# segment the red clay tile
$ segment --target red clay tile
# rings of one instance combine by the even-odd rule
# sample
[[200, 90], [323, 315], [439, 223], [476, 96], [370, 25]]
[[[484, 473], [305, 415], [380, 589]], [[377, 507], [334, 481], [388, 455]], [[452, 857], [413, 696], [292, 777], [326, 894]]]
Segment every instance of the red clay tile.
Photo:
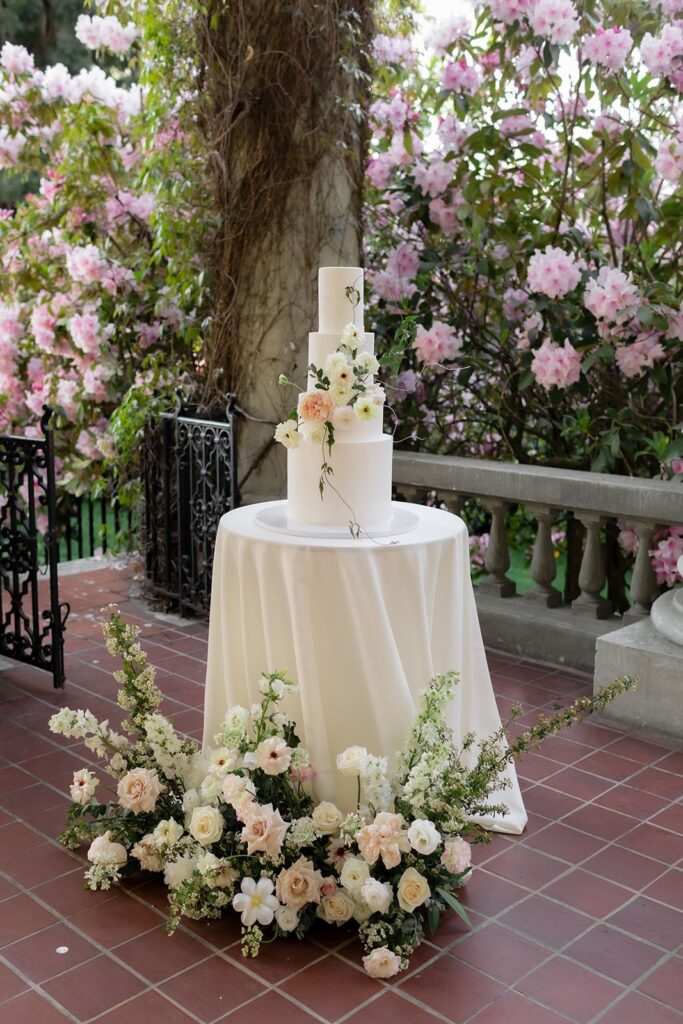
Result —
[[603, 918], [633, 898], [633, 891], [589, 873], [581, 868], [577, 868], [551, 884], [544, 890], [544, 894], [563, 903], [567, 906], [596, 918]]
[[683, 870], [673, 869], [664, 874], [645, 889], [644, 894], [649, 897], [679, 910], [683, 910]]
[[629, 736], [625, 736], [618, 739], [608, 747], [608, 752], [634, 760], [640, 763], [649, 765], [660, 760], [669, 752], [667, 748]]
[[567, 870], [566, 864], [556, 859], [547, 856], [521, 844], [511, 847], [487, 863], [487, 870], [528, 888], [536, 889], [541, 887]]
[[517, 773], [520, 778], [533, 781], [540, 781], [556, 774], [558, 770], [558, 763], [544, 756], [532, 752], [519, 759], [517, 763]]
[[662, 811], [653, 818], [651, 823], [670, 830], [679, 834], [683, 834], [683, 803], [679, 803]]
[[107, 956], [101, 955], [52, 979], [43, 984], [44, 990], [80, 1020], [87, 1020], [110, 1009], [141, 991], [145, 987], [144, 983]]
[[3, 948], [3, 956], [27, 977], [37, 983], [41, 983], [78, 965], [98, 955], [100, 950], [66, 925], [60, 922], [15, 943]]
[[7, 945], [55, 923], [55, 917], [28, 896], [23, 893], [3, 901], [0, 917], [0, 947]]
[[263, 991], [263, 985], [219, 956], [213, 957], [196, 965], [170, 979], [160, 986], [160, 991], [196, 1015], [201, 1021], [212, 1022]]
[[546, 786], [585, 801], [591, 800], [611, 788], [614, 784], [610, 781], [575, 767], [569, 767], [563, 769], [545, 780]]
[[[249, 962], [249, 968], [263, 980], [272, 984], [277, 984], [305, 967], [327, 955], [325, 950], [307, 941], [301, 941], [293, 938], [262, 946], [259, 956]], [[240, 945], [236, 944], [226, 950], [226, 955], [236, 963], [244, 964]]]
[[623, 992], [622, 987], [595, 974], [561, 957], [556, 957], [519, 982], [516, 988], [546, 1006], [562, 1014], [569, 1014], [573, 1020], [582, 1024], [586, 1024]]
[[608, 923], [627, 931], [640, 938], [673, 951], [683, 944], [683, 912], [654, 901], [643, 896], [639, 896], [611, 917]]
[[509, 989], [499, 998], [474, 1016], [467, 1024], [566, 1024], [566, 1019]]
[[679, 799], [683, 794], [683, 777], [679, 774], [661, 770], [657, 767], [649, 767], [644, 769], [630, 780], [630, 784], [637, 788], [670, 800]]
[[435, 933], [429, 935], [429, 941], [439, 948], [445, 949], [461, 938], [470, 934], [472, 930], [485, 921], [485, 917], [475, 912], [467, 905], [467, 913], [473, 929], [468, 927], [460, 917], [455, 912], [449, 911], [441, 915], [439, 925]]
[[19, 891], [15, 884], [9, 880], [2, 877], [0, 877], [0, 902], [12, 896], [17, 895]]
[[660, 862], [615, 845], [606, 847], [585, 862], [583, 866], [586, 870], [621, 885], [637, 890], [642, 889], [663, 873], [664, 867]]
[[108, 949], [158, 927], [163, 922], [159, 915], [131, 898], [120, 895], [115, 905], [109, 903], [102, 905], [95, 905], [71, 918], [71, 924]]
[[461, 891], [460, 898], [468, 911], [472, 909], [485, 916], [492, 916], [522, 899], [527, 895], [526, 890], [506, 880], [491, 874], [485, 869], [480, 869], [473, 872], [471, 879]]
[[34, 848], [26, 851], [19, 856], [14, 855], [9, 857], [1, 856], [0, 861], [0, 869], [26, 888], [32, 888], [45, 881], [70, 873], [78, 862], [62, 848], [53, 843], [44, 843]]
[[676, 957], [672, 957], [651, 974], [638, 986], [639, 990], [651, 996], [655, 999], [679, 1011], [683, 1011], [683, 985], [681, 981], [683, 977], [683, 959]]
[[581, 769], [614, 781], [623, 781], [640, 770], [638, 765], [629, 759], [601, 750], [586, 757], [578, 764]]
[[[438, 1018], [396, 992], [387, 992], [344, 1020], [344, 1024], [436, 1024]], [[262, 1017], [253, 1019], [247, 1016], [245, 1007], [244, 1016], [240, 1018], [238, 1010], [235, 1022], [232, 1015], [225, 1019], [226, 1024], [247, 1024], [271, 1024], [273, 1019], [280, 1019], [289, 1024], [299, 1024], [299, 1018], [290, 1016], [290, 1010], [270, 1018]], [[310, 1017], [301, 1017], [301, 1024], [310, 1021]]]
[[18, 857], [27, 851], [39, 846], [44, 842], [44, 838], [21, 822], [17, 821], [6, 825], [0, 829], [0, 857], [4, 861], [11, 857]]
[[500, 922], [554, 949], [560, 949], [592, 925], [592, 919], [568, 907], [561, 906], [543, 896], [533, 895], [503, 915]]
[[504, 987], [498, 982], [467, 965], [456, 960], [448, 954], [449, 965], [441, 961], [410, 978], [400, 988], [423, 1004], [435, 1010], [451, 1021], [458, 1022], [463, 1021], [485, 1007], [504, 992]]
[[283, 992], [290, 995], [303, 1005], [327, 1020], [335, 1020], [352, 1010], [377, 992], [377, 982], [369, 978], [363, 971], [349, 965], [343, 960], [330, 956], [313, 964], [284, 982], [281, 986]]
[[45, 998], [41, 997], [37, 992], [28, 991], [3, 1004], [0, 1008], [3, 1021], [13, 1024], [63, 1024], [74, 1019], [62, 1012]]
[[162, 926], [115, 947], [115, 955], [150, 982], [155, 984], [210, 956], [212, 951], [179, 928], [171, 937]]
[[622, 933], [604, 924], [599, 924], [585, 935], [579, 938], [565, 950], [566, 955], [571, 957], [614, 980], [627, 984], [632, 984], [652, 967], [661, 957], [661, 951], [631, 936]]
[[628, 993], [600, 1018], [600, 1024], [683, 1024], [683, 1016], [676, 1011], [634, 991]]
[[545, 786], [537, 785], [525, 793], [525, 803], [526, 809], [551, 820], [556, 820], [582, 807], [582, 801]]
[[195, 1017], [191, 1016], [158, 993], [151, 989], [125, 1003], [125, 1005], [117, 1008], [97, 1018], [97, 1024], [158, 1024], [189, 1024], [196, 1021]]
[[449, 953], [457, 959], [465, 962], [502, 982], [511, 985], [534, 967], [547, 958], [549, 952], [538, 944], [513, 933], [500, 925], [493, 923], [480, 929], [451, 948]]
[[553, 823], [525, 840], [527, 845], [559, 858], [571, 864], [576, 864], [595, 853], [604, 846], [604, 841], [598, 838], [569, 827], [561, 823]]
[[[9, 968], [3, 964], [0, 964], [0, 1004], [16, 996], [28, 988], [27, 984], [16, 974]], [[0, 1020], [2, 1015], [2, 1010], [0, 1007]]]
[[681, 776], [683, 776], [683, 751], [673, 751], [665, 756], [657, 765], [661, 769], [676, 773]]
[[637, 827], [620, 838], [618, 844], [671, 865], [683, 858], [683, 836], [655, 826], [648, 822]]
[[95, 892], [85, 889], [83, 869], [78, 869], [68, 874], [35, 887], [33, 891], [37, 898], [48, 904], [55, 912], [61, 916], [70, 918], [84, 910], [90, 909], [94, 906], [119, 898], [119, 893], [117, 889], [112, 889], [105, 891], [99, 890]]
[[635, 827], [639, 823], [636, 818], [601, 807], [596, 804], [587, 804], [570, 814], [563, 820], [563, 824], [588, 832], [588, 833], [607, 840], [614, 840]]
[[622, 784], [614, 787], [596, 798], [595, 803], [601, 806], [633, 816], [642, 820], [646, 820], [663, 809], [668, 804], [668, 800], [645, 791], [637, 789], [630, 785]]

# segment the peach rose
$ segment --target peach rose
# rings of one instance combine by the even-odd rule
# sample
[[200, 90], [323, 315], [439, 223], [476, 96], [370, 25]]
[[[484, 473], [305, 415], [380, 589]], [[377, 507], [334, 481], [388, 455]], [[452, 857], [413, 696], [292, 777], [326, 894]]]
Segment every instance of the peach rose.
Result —
[[401, 967], [401, 961], [399, 956], [391, 951], [386, 947], [381, 947], [373, 949], [371, 953], [363, 958], [363, 965], [368, 975], [373, 978], [388, 978], [397, 974]]
[[406, 832], [402, 829], [403, 821], [400, 815], [384, 812], [380, 812], [375, 818], [373, 823], [361, 829], [356, 838], [359, 849], [363, 857], [369, 864], [374, 864], [381, 855], [385, 868], [390, 869], [396, 867], [400, 863], [401, 853], [410, 851], [410, 844]]
[[431, 892], [427, 879], [414, 868], [410, 867], [404, 871], [398, 883], [397, 894], [400, 907], [405, 911], [411, 913], [431, 896]]
[[312, 391], [302, 392], [299, 396], [297, 410], [301, 419], [307, 422], [325, 423], [331, 418], [335, 405], [328, 391], [317, 389]]
[[301, 908], [308, 903], [320, 903], [323, 880], [321, 873], [315, 869], [312, 862], [300, 857], [294, 864], [280, 872], [277, 878], [276, 889], [276, 894], [280, 902], [297, 910]]
[[164, 788], [158, 777], [156, 771], [144, 768], [136, 768], [127, 773], [118, 784], [117, 791], [120, 805], [134, 813], [150, 812], [154, 810], [157, 798]]
[[289, 823], [283, 820], [279, 810], [274, 810], [272, 804], [262, 805], [254, 804], [249, 809], [241, 836], [242, 841], [247, 844], [248, 854], [263, 853], [271, 857], [277, 856], [280, 852]]

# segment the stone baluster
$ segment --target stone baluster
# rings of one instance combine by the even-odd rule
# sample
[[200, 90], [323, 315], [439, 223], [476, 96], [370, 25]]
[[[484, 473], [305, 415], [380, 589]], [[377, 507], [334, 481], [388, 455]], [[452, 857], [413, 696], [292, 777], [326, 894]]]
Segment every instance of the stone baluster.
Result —
[[440, 504], [444, 506], [446, 510], [455, 515], [460, 516], [465, 502], [465, 496], [449, 491], [443, 491], [439, 490], [437, 493], [437, 498]]
[[576, 512], [576, 517], [586, 528], [586, 537], [578, 580], [581, 594], [571, 605], [571, 613], [589, 618], [602, 619], [608, 618], [612, 612], [612, 604], [600, 595], [606, 581], [605, 560], [600, 536], [601, 526], [600, 514], [588, 512]]
[[530, 571], [534, 584], [524, 595], [525, 599], [539, 603], [548, 608], [554, 608], [561, 604], [562, 597], [559, 591], [551, 585], [556, 575], [556, 562], [551, 533], [551, 522], [553, 510], [551, 508], [527, 503], [527, 507], [533, 514], [537, 522], [537, 531], [533, 549]]
[[485, 554], [484, 563], [488, 576], [484, 578], [478, 586], [480, 592], [490, 593], [501, 598], [507, 598], [515, 595], [516, 587], [515, 583], [506, 577], [506, 573], [510, 565], [510, 558], [505, 527], [505, 521], [506, 503], [501, 499], [483, 499], [482, 503], [491, 512], [492, 518], [488, 546]]
[[632, 606], [624, 615], [624, 622], [631, 622], [649, 616], [651, 605], [658, 595], [659, 591], [655, 573], [652, 567], [649, 552], [652, 546], [652, 538], [655, 531], [655, 524], [643, 521], [633, 521], [628, 524], [634, 529], [638, 537], [638, 547], [632, 573], [631, 592]]
[[396, 489], [401, 498], [408, 502], [418, 504], [424, 504], [428, 493], [425, 488], [407, 484], [397, 484]]

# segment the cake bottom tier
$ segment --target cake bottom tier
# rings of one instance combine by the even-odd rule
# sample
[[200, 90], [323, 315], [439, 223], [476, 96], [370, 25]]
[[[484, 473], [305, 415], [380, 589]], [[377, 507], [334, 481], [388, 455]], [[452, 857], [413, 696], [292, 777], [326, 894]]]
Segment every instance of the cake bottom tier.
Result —
[[383, 434], [378, 437], [361, 441], [338, 441], [333, 445], [331, 455], [326, 454], [326, 458], [333, 471], [321, 497], [319, 486], [323, 457], [320, 445], [304, 442], [298, 448], [288, 450], [287, 517], [291, 522], [330, 526], [344, 526], [355, 520], [363, 529], [378, 528], [391, 521], [391, 488], [393, 437]]

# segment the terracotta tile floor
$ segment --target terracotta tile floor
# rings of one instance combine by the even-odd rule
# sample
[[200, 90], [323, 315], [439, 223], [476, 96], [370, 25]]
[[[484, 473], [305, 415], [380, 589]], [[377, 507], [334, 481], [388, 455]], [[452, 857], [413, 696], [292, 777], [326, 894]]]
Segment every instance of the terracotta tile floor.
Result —
[[[201, 622], [178, 625], [158, 617], [129, 596], [130, 570], [106, 568], [63, 579], [62, 596], [73, 604], [67, 632], [67, 688], [55, 694], [48, 676], [16, 664], [0, 674], [0, 1024], [49, 1024], [96, 1021], [106, 1024], [182, 1024], [228, 1021], [232, 1024], [305, 1024], [312, 1021], [423, 1024], [436, 1021], [479, 1024], [592, 1024], [683, 1024], [683, 753], [659, 737], [628, 735], [607, 722], [587, 722], [528, 756], [518, 767], [531, 820], [523, 838], [495, 835], [490, 846], [476, 849], [477, 869], [465, 895], [474, 927], [469, 932], [453, 914], [414, 958], [411, 973], [387, 984], [372, 982], [361, 969], [358, 944], [347, 930], [319, 930], [307, 943], [287, 942], [267, 946], [258, 961], [243, 961], [238, 947], [239, 925], [236, 916], [214, 924], [188, 923], [171, 940], [162, 929], [164, 893], [157, 881], [144, 879], [121, 890], [91, 894], [82, 889], [82, 857], [63, 850], [54, 840], [62, 825], [71, 771], [83, 765], [84, 749], [75, 741], [55, 743], [47, 728], [48, 717], [59, 705], [83, 706], [117, 721], [110, 658], [102, 646], [96, 612], [113, 600], [144, 628], [144, 642], [167, 697], [166, 710], [183, 730], [199, 738], [207, 629]], [[585, 676], [492, 653], [489, 661], [503, 715], [520, 700], [526, 722], [589, 689]]]

